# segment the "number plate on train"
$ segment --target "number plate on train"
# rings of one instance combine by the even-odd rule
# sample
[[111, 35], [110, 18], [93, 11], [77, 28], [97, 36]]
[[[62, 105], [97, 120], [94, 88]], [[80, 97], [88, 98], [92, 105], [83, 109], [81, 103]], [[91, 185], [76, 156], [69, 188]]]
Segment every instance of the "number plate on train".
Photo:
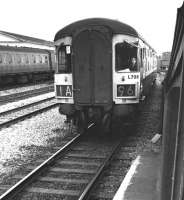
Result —
[[56, 85], [56, 88], [57, 96], [66, 97], [72, 97], [73, 96], [72, 91], [72, 85]]
[[133, 84], [119, 84], [121, 85], [117, 85], [117, 97], [131, 97], [135, 96], [135, 85]]

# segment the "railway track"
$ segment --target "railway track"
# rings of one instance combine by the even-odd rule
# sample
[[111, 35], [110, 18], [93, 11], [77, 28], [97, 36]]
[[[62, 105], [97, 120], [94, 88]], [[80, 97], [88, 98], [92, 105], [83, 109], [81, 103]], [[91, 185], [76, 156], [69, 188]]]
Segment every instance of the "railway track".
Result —
[[51, 157], [45, 162], [45, 157], [28, 164], [13, 176], [5, 181], [0, 186], [0, 199], [32, 200], [59, 199], [72, 200], [76, 199], [107, 200], [113, 199], [116, 192], [124, 178], [132, 162], [145, 146], [148, 138], [152, 138], [152, 133], [158, 129], [159, 117], [159, 105], [158, 97], [161, 93], [156, 93], [157, 98], [149, 99], [141, 110], [137, 117], [135, 122], [131, 121], [120, 127], [120, 129], [113, 133], [113, 136], [103, 137], [92, 127], [86, 134], [73, 138], [69, 145], [65, 145], [63, 148], [55, 147], [58, 151], [54, 155], [48, 154], [43, 156]]
[[5, 111], [0, 113], [0, 128], [2, 128], [9, 125], [13, 124], [19, 121], [32, 116], [40, 113], [57, 106], [58, 105], [56, 102], [54, 97], [50, 97], [50, 98], [40, 100], [36, 102], [31, 103], [15, 108]]
[[[41, 159], [36, 161], [35, 165], [28, 165], [25, 170], [24, 174], [15, 175], [11, 180], [5, 184], [0, 186], [0, 192], [7, 190], [5, 193], [0, 196], [0, 200], [11, 199], [16, 195], [15, 199], [49, 199], [64, 199], [69, 200], [76, 199], [83, 200], [88, 198], [93, 199], [112, 199], [112, 196], [115, 194], [116, 190], [110, 193], [103, 194], [103, 192], [96, 194], [94, 188], [97, 187], [99, 192], [99, 187], [96, 186], [101, 182], [97, 182], [109, 171], [109, 167], [115, 166], [112, 162], [119, 160], [118, 161], [121, 165], [122, 170], [117, 171], [113, 173], [109, 172], [111, 177], [117, 176], [121, 176], [123, 181], [122, 173], [124, 176], [131, 163], [131, 159], [122, 156], [118, 157], [118, 153], [123, 150], [126, 155], [131, 150], [121, 142], [120, 137], [111, 137], [103, 138], [90, 134], [86, 134], [84, 135], [77, 135], [63, 147], [58, 150], [55, 154], [50, 156], [50, 158], [45, 161]], [[120, 181], [118, 185], [114, 183], [116, 189], [120, 186]], [[15, 182], [14, 186], [8, 185]]]
[[5, 103], [13, 102], [19, 100], [26, 99], [26, 98], [35, 96], [50, 92], [54, 91], [54, 86], [52, 85], [49, 86], [40, 88], [39, 89], [29, 90], [22, 92], [12, 94], [3, 96], [0, 96], [0, 105], [7, 104]]

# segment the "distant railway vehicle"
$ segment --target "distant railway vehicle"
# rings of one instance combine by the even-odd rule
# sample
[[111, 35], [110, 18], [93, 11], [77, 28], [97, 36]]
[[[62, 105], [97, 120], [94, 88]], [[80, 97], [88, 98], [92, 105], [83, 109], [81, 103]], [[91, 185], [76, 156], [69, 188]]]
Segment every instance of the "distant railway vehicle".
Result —
[[80, 130], [84, 130], [89, 123], [93, 122], [99, 124], [104, 132], [108, 132], [111, 126], [112, 120], [117, 118], [126, 116], [132, 113], [141, 100], [147, 95], [155, 79], [155, 73], [157, 65], [156, 60], [156, 52], [137, 32], [134, 28], [126, 24], [113, 20], [101, 18], [93, 18], [75, 22], [58, 31], [54, 39], [56, 47], [57, 63], [57, 72], [55, 75], [55, 87], [56, 97], [60, 104], [59, 113], [66, 115], [68, 119], [73, 119]]
[[52, 76], [53, 76], [54, 72], [55, 64], [54, 56], [54, 51], [33, 48], [23, 47], [0, 46], [0, 84], [15, 83], [24, 83], [29, 81], [47, 79]]
[[169, 66], [170, 58], [170, 54], [172, 53], [168, 52], [166, 52], [162, 53], [162, 54], [158, 59], [158, 71], [165, 72], [167, 72]]

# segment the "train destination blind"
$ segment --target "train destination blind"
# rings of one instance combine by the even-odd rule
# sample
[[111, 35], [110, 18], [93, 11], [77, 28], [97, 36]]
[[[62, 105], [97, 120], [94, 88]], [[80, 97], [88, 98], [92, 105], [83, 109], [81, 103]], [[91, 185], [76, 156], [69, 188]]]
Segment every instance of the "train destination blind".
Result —
[[57, 96], [68, 97], [72, 97], [73, 96], [72, 91], [72, 85], [58, 85], [56, 86]]

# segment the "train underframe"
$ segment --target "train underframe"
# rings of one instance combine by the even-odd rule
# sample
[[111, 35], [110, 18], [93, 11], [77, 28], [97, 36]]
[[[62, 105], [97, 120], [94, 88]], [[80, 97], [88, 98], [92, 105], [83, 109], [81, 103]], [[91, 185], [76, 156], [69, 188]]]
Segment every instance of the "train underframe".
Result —
[[59, 110], [60, 114], [62, 114], [66, 115], [67, 120], [65, 121], [69, 123], [74, 123], [78, 129], [78, 133], [83, 133], [87, 128], [89, 125], [94, 123], [99, 129], [102, 133], [109, 133], [111, 132], [113, 128], [114, 122], [121, 118], [121, 119], [126, 117], [127, 118], [133, 115], [138, 106], [138, 104], [122, 104], [116, 105], [114, 104], [106, 106], [76, 106], [73, 104], [60, 104]]
[[0, 76], [0, 85], [3, 86], [14, 84], [21, 84], [37, 82], [48, 80], [54, 79], [53, 78], [54, 71], [45, 71], [43, 72], [36, 72], [24, 73], [14, 74], [16, 73], [8, 74], [7, 74]]
[[105, 105], [81, 105], [69, 104], [61, 103], [59, 109], [60, 114], [61, 114], [66, 116], [68, 122], [73, 121], [79, 130], [80, 133], [84, 132], [84, 131], [90, 124], [94, 123], [100, 128], [101, 132], [106, 133], [108, 133], [112, 131], [115, 123], [121, 120], [123, 122], [122, 123], [128, 120], [134, 120], [137, 111], [138, 111], [142, 101], [144, 100], [146, 96], [150, 96], [149, 95], [152, 90], [151, 88], [154, 87], [156, 78], [156, 72], [153, 72], [143, 80], [143, 89], [142, 93], [139, 98], [139, 100], [137, 103], [127, 104], [115, 104], [113, 101], [111, 104]]

